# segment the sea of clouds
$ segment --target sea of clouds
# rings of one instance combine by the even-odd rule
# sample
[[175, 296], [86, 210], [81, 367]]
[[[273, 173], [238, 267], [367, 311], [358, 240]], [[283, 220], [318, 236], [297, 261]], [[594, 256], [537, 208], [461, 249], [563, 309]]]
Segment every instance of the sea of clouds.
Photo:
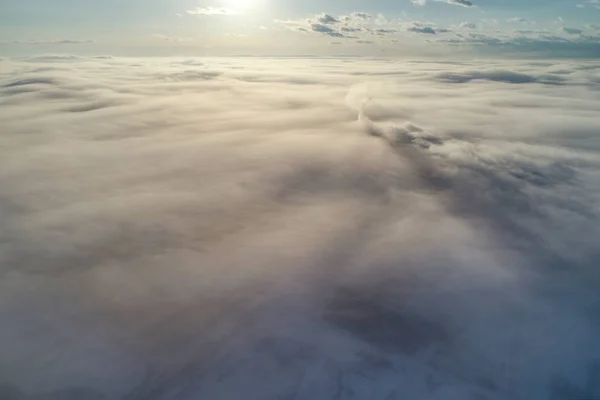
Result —
[[41, 56], [0, 61], [0, 398], [12, 400], [115, 399], [131, 400], [344, 399], [568, 400], [600, 398], [600, 61], [490, 61], [452, 62], [341, 58], [202, 58], [196, 59]]

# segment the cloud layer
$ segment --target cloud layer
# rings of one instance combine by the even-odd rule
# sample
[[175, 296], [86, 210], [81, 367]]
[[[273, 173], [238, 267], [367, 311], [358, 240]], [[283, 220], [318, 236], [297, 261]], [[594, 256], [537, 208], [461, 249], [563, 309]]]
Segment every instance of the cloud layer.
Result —
[[[381, 14], [374, 15], [362, 12], [354, 12], [347, 15], [335, 16], [325, 13], [319, 14], [306, 19], [288, 20], [275, 20], [273, 28], [277, 30], [288, 30], [315, 37], [323, 35], [340, 39], [335, 44], [349, 45], [350, 50], [355, 43], [372, 43], [373, 47], [389, 55], [396, 54], [433, 54], [443, 52], [483, 54], [509, 54], [513, 58], [518, 55], [528, 58], [582, 58], [595, 59], [600, 51], [600, 38], [597, 27], [593, 24], [580, 27], [567, 27], [560, 16], [550, 28], [537, 27], [536, 21], [520, 17], [507, 18], [505, 25], [499, 26], [498, 20], [483, 19], [476, 22], [467, 21], [452, 25], [441, 25], [434, 22], [402, 18]], [[470, 7], [469, 2], [462, 2], [439, 0], [444, 2]], [[424, 2], [416, 1], [415, 5], [424, 5]]]
[[[436, 62], [413, 60], [223, 58], [177, 59], [41, 56], [0, 60], [0, 224], [0, 397], [9, 399], [68, 398], [103, 399], [363, 399], [563, 399], [600, 397], [599, 249], [600, 161], [600, 64], [591, 62]], [[323, 28], [338, 25], [337, 18], [321, 15]]]

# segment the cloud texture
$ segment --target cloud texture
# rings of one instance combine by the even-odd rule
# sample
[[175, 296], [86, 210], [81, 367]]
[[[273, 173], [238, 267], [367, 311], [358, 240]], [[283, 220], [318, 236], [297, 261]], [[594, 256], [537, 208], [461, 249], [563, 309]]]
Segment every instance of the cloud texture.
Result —
[[122, 59], [107, 57], [42, 56], [0, 60], [0, 275], [0, 397], [11, 399], [396, 399], [563, 399], [600, 397], [599, 209], [600, 193], [600, 64], [591, 62], [449, 62], [336, 59], [223, 58], [219, 59]]

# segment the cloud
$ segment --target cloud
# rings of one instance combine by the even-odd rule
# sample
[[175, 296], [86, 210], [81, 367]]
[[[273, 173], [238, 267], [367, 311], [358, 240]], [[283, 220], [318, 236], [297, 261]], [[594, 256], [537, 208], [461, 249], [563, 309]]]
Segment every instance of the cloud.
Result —
[[340, 28], [340, 31], [343, 32], [349, 33], [362, 32], [364, 28], [356, 27], [344, 26]]
[[31, 45], [59, 45], [82, 44], [89, 44], [96, 42], [92, 40], [79, 40], [73, 39], [53, 40], [55, 41], [49, 40], [36, 40], [30, 39], [32, 40], [22, 40], [7, 42], [0, 42], [0, 44], [8, 44]]
[[353, 12], [353, 13], [339, 17], [340, 21], [347, 25], [361, 25], [368, 24], [375, 21], [378, 17], [372, 14], [363, 12]]
[[432, 34], [436, 34], [435, 30], [433, 28], [426, 26], [411, 26], [413, 27], [409, 27], [408, 30], [410, 32], [421, 33]]
[[397, 30], [392, 28], [376, 28], [378, 29], [373, 29], [372, 28], [371, 33], [382, 36], [384, 35], [393, 34], [397, 33]]
[[384, 36], [393, 34], [398, 31], [394, 28], [371, 28], [373, 27], [386, 22], [385, 17], [381, 16], [376, 17], [370, 14], [362, 12], [354, 12], [348, 15], [344, 15], [337, 18], [328, 14], [323, 13], [311, 18], [303, 20], [291, 20], [285, 21], [275, 20], [275, 23], [279, 24], [288, 29], [305, 33], [317, 33], [333, 37], [352, 39], [356, 39], [362, 37], [366, 42], [368, 35], [373, 35]]
[[328, 14], [324, 13], [318, 16], [317, 17], [317, 21], [322, 24], [336, 24], [340, 22], [339, 20], [335, 18]]
[[422, 23], [416, 22], [414, 22], [410, 24], [406, 28], [408, 32], [420, 33], [431, 34], [436, 34], [436, 30], [431, 26]]
[[536, 400], [598, 397], [600, 346], [598, 251], [600, 188], [600, 65], [595, 61], [529, 61], [335, 58], [101, 58], [49, 55], [3, 60], [0, 81], [0, 188], [0, 397], [23, 399], [301, 399], [364, 398]]
[[363, 12], [353, 12], [351, 15], [351, 17], [365, 20], [371, 20], [375, 18], [372, 14]]
[[184, 37], [172, 36], [160, 34], [154, 34], [153, 37], [157, 39], [169, 42], [189, 42], [197, 40], [197, 39], [190, 37]]
[[473, 5], [473, 3], [471, 1], [467, 0], [435, 0], [445, 2], [449, 4], [456, 5], [464, 7], [472, 7]]
[[232, 15], [237, 14], [235, 10], [229, 8], [217, 7], [198, 7], [187, 11], [188, 14], [193, 15], [213, 16], [214, 15]]
[[483, 19], [482, 18], [481, 23], [492, 25], [498, 25], [499, 23], [500, 22], [496, 19]]
[[579, 35], [583, 33], [583, 31], [579, 29], [572, 28], [562, 27], [562, 31], [570, 35]]
[[569, 35], [581, 35], [583, 32], [583, 30], [574, 28], [565, 27], [565, 23], [562, 17], [558, 17], [557, 21], [555, 23], [560, 26], [560, 31]]
[[[370, 14], [357, 12], [337, 17], [324, 13], [308, 19], [285, 21], [274, 21], [279, 27], [312, 36], [319, 35], [332, 37], [370, 41], [376, 36], [380, 39], [375, 41], [373, 49], [381, 51], [401, 51], [400, 47], [392, 49], [385, 45], [391, 41], [402, 42], [404, 47], [408, 44], [407, 35], [416, 33], [424, 35], [416, 43], [414, 34], [412, 40], [420, 49], [415, 51], [430, 52], [459, 51], [464, 54], [504, 55], [509, 57], [584, 58], [594, 57], [595, 52], [600, 51], [600, 40], [594, 29], [588, 25], [585, 29], [573, 28], [566, 28], [562, 19], [557, 19], [556, 24], [560, 26], [558, 32], [545, 29], [522, 29], [491, 27], [487, 25], [498, 25], [498, 20], [482, 20], [478, 22], [464, 22], [457, 25], [441, 26], [429, 21], [403, 20], [384, 15], [374, 16]], [[533, 26], [536, 22], [514, 17], [515, 23]], [[315, 22], [321, 20], [329, 23]]]
[[476, 23], [468, 22], [462, 22], [458, 27], [462, 29], [477, 29], [477, 25]]
[[[448, 4], [461, 6], [464, 7], [472, 7], [473, 5], [472, 1], [466, 0], [432, 0], [438, 2], [443, 2]], [[411, 0], [412, 3], [416, 6], [425, 6], [427, 2], [427, 0]]]
[[438, 75], [438, 79], [448, 82], [459, 83], [465, 83], [474, 80], [485, 80], [499, 82], [518, 84], [533, 83], [559, 84], [565, 81], [564, 79], [558, 76], [549, 75], [540, 77], [536, 77], [531, 75], [509, 71], [497, 70], [493, 70], [485, 72], [471, 71], [464, 73], [443, 73]]
[[311, 24], [311, 30], [314, 32], [322, 33], [333, 37], [343, 37], [344, 35], [330, 27], [326, 25], [316, 23], [312, 23], [314, 24]]
[[444, 43], [454, 45], [479, 46], [477, 52], [489, 52], [489, 54], [509, 54], [513, 56], [530, 57], [548, 57], [553, 58], [562, 57], [592, 58], [600, 49], [600, 43], [594, 35], [579, 34], [579, 29], [572, 30], [567, 28], [571, 33], [566, 32], [562, 25], [557, 35], [548, 30], [542, 29], [520, 29], [514, 30], [510, 33], [499, 31], [492, 32], [488, 31], [456, 33], [455, 37], [438, 39], [436, 43]]
[[600, 0], [588, 0], [583, 3], [580, 3], [576, 5], [579, 8], [584, 8], [589, 7], [597, 9], [600, 9]]
[[[448, 4], [461, 6], [464, 7], [472, 7], [473, 5], [472, 1], [466, 0], [432, 0], [438, 2], [443, 2]], [[425, 6], [427, 2], [427, 0], [411, 0], [412, 4], [416, 6]]]
[[509, 18], [505, 21], [509, 23], [528, 24], [536, 24], [536, 22], [532, 20], [525, 18], [519, 17], [515, 17], [513, 18]]

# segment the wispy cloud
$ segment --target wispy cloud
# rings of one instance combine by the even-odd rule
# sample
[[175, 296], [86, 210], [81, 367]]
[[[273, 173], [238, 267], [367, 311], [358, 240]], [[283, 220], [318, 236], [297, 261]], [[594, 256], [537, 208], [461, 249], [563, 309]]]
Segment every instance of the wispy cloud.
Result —
[[191, 37], [173, 36], [161, 34], [155, 34], [151, 36], [153, 37], [153, 38], [169, 42], [190, 42], [198, 39]]
[[32, 39], [30, 40], [26, 40], [6, 41], [0, 42], [2, 44], [11, 44], [34, 45], [45, 45], [49, 44], [56, 45], [83, 44], [87, 44], [94, 43], [96, 42], [92, 40], [65, 39], [61, 40], [36, 40]]
[[600, 9], [600, 0], [588, 0], [584, 2], [576, 5], [579, 8], [584, 8], [589, 7], [597, 9]]
[[507, 18], [506, 22], [514, 24], [529, 24], [533, 25], [537, 23], [536, 22], [532, 20], [526, 18], [520, 17], [515, 17], [511, 18]]
[[[472, 7], [473, 3], [469, 0], [431, 0], [434, 1], [439, 2], [443, 2], [448, 4], [460, 6], [465, 7]], [[427, 0], [411, 0], [412, 3], [417, 6], [424, 6], [427, 4]]]
[[449, 4], [456, 5], [464, 7], [472, 7], [473, 5], [473, 3], [471, 1], [467, 0], [434, 0], [436, 1], [440, 1], [445, 2]]
[[233, 15], [237, 13], [236, 11], [230, 8], [214, 7], [199, 7], [194, 9], [186, 11], [189, 15], [204, 15], [208, 16], [217, 15]]

